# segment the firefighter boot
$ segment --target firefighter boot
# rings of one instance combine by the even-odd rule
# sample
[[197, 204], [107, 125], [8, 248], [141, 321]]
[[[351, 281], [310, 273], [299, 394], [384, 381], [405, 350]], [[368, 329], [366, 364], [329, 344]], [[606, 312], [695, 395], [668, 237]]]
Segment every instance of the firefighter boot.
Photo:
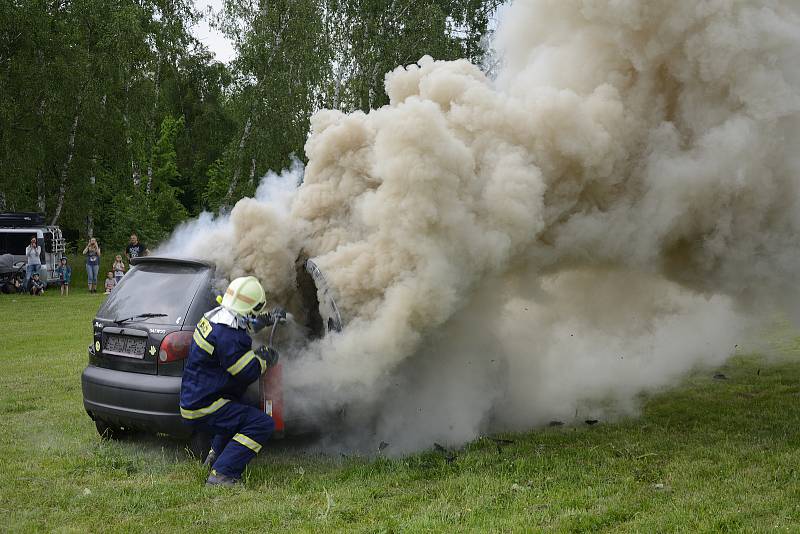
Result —
[[242, 482], [239, 479], [227, 476], [212, 469], [208, 477], [206, 482], [206, 486], [214, 486], [233, 487]]

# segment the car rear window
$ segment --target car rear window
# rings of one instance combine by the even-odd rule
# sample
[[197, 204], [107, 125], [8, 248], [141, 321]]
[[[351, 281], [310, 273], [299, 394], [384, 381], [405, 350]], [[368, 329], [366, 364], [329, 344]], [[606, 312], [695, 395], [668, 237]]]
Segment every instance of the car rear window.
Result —
[[117, 320], [145, 313], [154, 314], [167, 314], [162, 317], [156, 317], [145, 320], [150, 324], [182, 324], [192, 300], [208, 269], [196, 266], [175, 264], [143, 264], [134, 267], [126, 274], [98, 311], [98, 319]]

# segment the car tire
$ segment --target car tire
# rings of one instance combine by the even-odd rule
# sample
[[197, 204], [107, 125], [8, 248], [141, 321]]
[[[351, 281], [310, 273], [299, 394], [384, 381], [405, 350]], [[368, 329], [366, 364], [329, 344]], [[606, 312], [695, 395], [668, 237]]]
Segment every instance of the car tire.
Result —
[[212, 436], [205, 432], [199, 431], [195, 431], [192, 435], [187, 445], [187, 448], [194, 458], [198, 459], [201, 463], [205, 461], [210, 451]]
[[105, 440], [119, 440], [128, 437], [132, 434], [132, 430], [122, 427], [110, 424], [103, 420], [97, 419], [95, 422], [96, 429], [101, 438]]

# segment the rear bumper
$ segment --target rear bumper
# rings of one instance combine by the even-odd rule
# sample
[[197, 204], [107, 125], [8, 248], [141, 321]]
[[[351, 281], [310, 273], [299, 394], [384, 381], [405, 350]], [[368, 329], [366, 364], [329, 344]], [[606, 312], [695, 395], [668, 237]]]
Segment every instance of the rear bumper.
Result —
[[[135, 428], [149, 432], [169, 434], [180, 438], [190, 437], [193, 428], [184, 422], [179, 411], [179, 404], [181, 377], [143, 374], [108, 369], [90, 365], [84, 369], [81, 377], [84, 407], [92, 419], [101, 419], [107, 422], [121, 426]], [[286, 423], [291, 434], [309, 432], [317, 427], [302, 419], [292, 419]], [[254, 382], [243, 397], [241, 402], [257, 407], [259, 396], [258, 382]], [[274, 437], [279, 438], [284, 432], [276, 432]]]
[[191, 433], [190, 427], [184, 424], [179, 412], [179, 399], [181, 383], [181, 377], [160, 376], [118, 371], [90, 365], [81, 374], [84, 407], [93, 419], [101, 419], [110, 423], [183, 437]]

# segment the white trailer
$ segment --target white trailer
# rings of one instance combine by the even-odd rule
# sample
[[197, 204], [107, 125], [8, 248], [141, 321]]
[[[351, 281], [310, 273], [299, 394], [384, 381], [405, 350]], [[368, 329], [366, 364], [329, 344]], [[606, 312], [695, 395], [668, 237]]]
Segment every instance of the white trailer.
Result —
[[61, 230], [58, 226], [46, 225], [42, 214], [30, 213], [0, 213], [0, 255], [11, 254], [14, 258], [14, 262], [26, 262], [25, 248], [30, 244], [31, 237], [35, 237], [42, 248], [40, 258], [42, 265], [39, 276], [47, 283], [57, 283], [55, 272], [61, 258], [65, 253], [65, 242]]

